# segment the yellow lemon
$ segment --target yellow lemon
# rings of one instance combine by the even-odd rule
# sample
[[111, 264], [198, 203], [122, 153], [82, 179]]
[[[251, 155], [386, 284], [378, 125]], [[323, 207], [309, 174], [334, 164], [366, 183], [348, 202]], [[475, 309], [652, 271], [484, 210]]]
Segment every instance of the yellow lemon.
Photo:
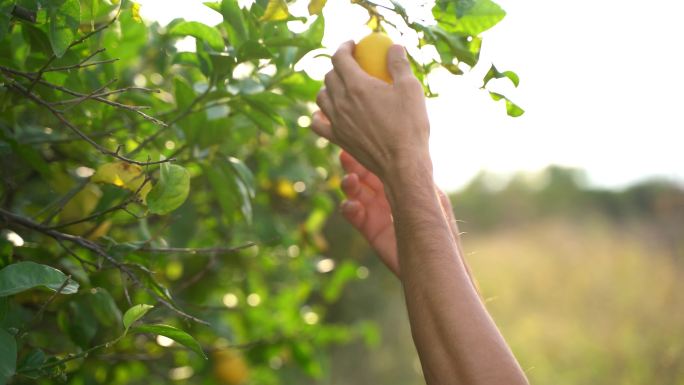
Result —
[[215, 352], [213, 357], [214, 359], [214, 368], [213, 366], [214, 375], [221, 385], [239, 385], [244, 383], [249, 378], [249, 368], [240, 353], [232, 349], [223, 349]]
[[295, 199], [297, 196], [297, 192], [295, 191], [293, 183], [287, 180], [283, 179], [278, 179], [276, 186], [276, 191], [277, 195], [287, 199]]
[[367, 73], [388, 83], [392, 83], [392, 79], [387, 67], [387, 55], [389, 48], [393, 45], [393, 41], [385, 34], [380, 32], [373, 32], [359, 41], [356, 45], [354, 52], [354, 58]]

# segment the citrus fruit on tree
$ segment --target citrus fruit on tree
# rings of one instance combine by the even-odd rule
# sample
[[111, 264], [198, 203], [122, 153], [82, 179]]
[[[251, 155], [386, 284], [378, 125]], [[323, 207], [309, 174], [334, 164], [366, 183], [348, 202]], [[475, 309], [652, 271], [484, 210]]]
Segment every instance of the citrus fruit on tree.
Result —
[[245, 383], [249, 376], [249, 369], [246, 362], [239, 352], [231, 349], [223, 349], [215, 352], [213, 356], [214, 361], [213, 370], [215, 378], [223, 385], [239, 385]]
[[367, 73], [388, 83], [392, 83], [392, 79], [387, 67], [387, 55], [389, 48], [393, 45], [393, 41], [384, 33], [380, 32], [374, 32], [361, 39], [356, 45], [354, 51], [354, 58]]

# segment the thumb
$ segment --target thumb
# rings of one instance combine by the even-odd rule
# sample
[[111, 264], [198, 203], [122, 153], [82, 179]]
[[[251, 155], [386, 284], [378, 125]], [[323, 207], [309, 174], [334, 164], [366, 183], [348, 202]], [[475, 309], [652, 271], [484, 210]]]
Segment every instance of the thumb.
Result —
[[397, 80], [407, 76], [412, 76], [412, 73], [409, 61], [407, 57], [405, 48], [402, 45], [394, 44], [389, 48], [387, 56], [387, 63], [388, 69], [394, 81], [398, 81]]

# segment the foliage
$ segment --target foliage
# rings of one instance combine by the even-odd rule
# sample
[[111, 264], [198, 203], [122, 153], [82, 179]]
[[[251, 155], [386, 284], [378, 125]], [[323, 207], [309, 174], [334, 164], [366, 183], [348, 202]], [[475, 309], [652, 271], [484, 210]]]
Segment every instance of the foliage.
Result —
[[[224, 17], [222, 22], [213, 26], [177, 19], [166, 26], [142, 23], [137, 3], [102, 0], [0, 0], [0, 156], [1, 160], [0, 217], [3, 230], [0, 242], [0, 384], [49, 383], [165, 384], [170, 380], [217, 383], [212, 373], [223, 356], [242, 357], [232, 351], [243, 350], [252, 384], [298, 383], [302, 377], [321, 378], [327, 374], [326, 346], [363, 338], [372, 342], [375, 331], [364, 322], [331, 323], [325, 316], [347, 284], [362, 275], [355, 261], [347, 260], [335, 266], [322, 230], [339, 194], [340, 171], [334, 164], [335, 149], [309, 133], [311, 106], [321, 84], [294, 67], [306, 54], [320, 48], [325, 26], [322, 12], [326, 1], [310, 1], [310, 17], [293, 17], [285, 0], [257, 1], [245, 9], [235, 0], [205, 3]], [[478, 62], [482, 32], [503, 18], [503, 12], [490, 1], [453, 1], [434, 6], [435, 22], [411, 20], [399, 3], [384, 7], [365, 1], [353, 1], [370, 12], [377, 28], [394, 28], [389, 16], [394, 15], [422, 36], [420, 45], [434, 45], [440, 57], [426, 64], [413, 59], [414, 69], [428, 90], [427, 73], [441, 65], [456, 74]], [[179, 52], [175, 43], [188, 36], [196, 41], [193, 52]], [[306, 23], [309, 29], [295, 35], [286, 23]], [[228, 367], [247, 368], [240, 358]]]

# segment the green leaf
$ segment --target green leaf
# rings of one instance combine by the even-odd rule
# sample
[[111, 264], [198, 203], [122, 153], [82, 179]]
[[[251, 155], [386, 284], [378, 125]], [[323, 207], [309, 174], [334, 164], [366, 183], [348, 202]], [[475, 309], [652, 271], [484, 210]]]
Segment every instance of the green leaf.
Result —
[[350, 261], [345, 261], [336, 269], [335, 269], [329, 282], [327, 283], [322, 292], [324, 299], [328, 302], [333, 302], [338, 299], [346, 283], [356, 277], [357, 265]]
[[478, 37], [472, 37], [458, 33], [451, 33], [438, 26], [424, 27], [423, 31], [430, 42], [433, 43], [439, 54], [441, 61], [447, 69], [454, 73], [458, 73], [448, 67], [452, 64], [454, 58], [461, 62], [465, 63], [472, 67], [476, 65], [479, 58], [482, 39]]
[[499, 72], [493, 64], [490, 69], [487, 73], [483, 79], [483, 84], [481, 88], [483, 88], [487, 85], [489, 81], [493, 79], [508, 78], [513, 83], [516, 88], [519, 84], [519, 77], [515, 72], [511, 71]]
[[232, 157], [228, 157], [228, 161], [231, 166], [242, 182], [245, 186], [249, 194], [249, 197], [253, 199], [255, 195], [254, 176], [250, 169], [240, 160], [236, 158]]
[[39, 369], [46, 361], [47, 358], [44, 352], [40, 349], [34, 349], [26, 355], [18, 366], [17, 368], [17, 372], [24, 376], [32, 379], [36, 379], [44, 375], [43, 371]]
[[134, 332], [141, 333], [151, 333], [167, 337], [190, 349], [206, 360], [207, 358], [200, 345], [192, 336], [185, 332], [172, 326], [160, 324], [155, 324], [153, 325], [142, 325], [133, 329]]
[[221, 11], [221, 3], [219, 2], [203, 2], [204, 5], [213, 10], [220, 13]]
[[15, 338], [3, 329], [0, 329], [0, 385], [5, 385], [8, 381], [15, 373], [16, 368], [17, 348]]
[[179, 52], [174, 55], [172, 61], [173, 64], [178, 64], [187, 65], [191, 67], [200, 67], [200, 61], [196, 53], [192, 52]]
[[188, 107], [192, 104], [195, 99], [195, 93], [191, 86], [187, 81], [180, 77], [176, 77], [174, 80], [175, 92], [176, 104], [179, 109], [184, 109]]
[[47, 2], [47, 10], [49, 19], [48, 30], [48, 34], [50, 42], [54, 55], [59, 58], [63, 56], [70, 44], [74, 41], [80, 25], [80, 13], [81, 9], [79, 0], [52, 0]]
[[219, 31], [202, 23], [193, 21], [184, 21], [173, 26], [169, 32], [170, 35], [187, 36], [192, 36], [207, 43], [211, 48], [217, 51], [223, 51], [225, 47], [224, 41]]
[[239, 208], [239, 213], [246, 222], [250, 225], [252, 218], [252, 206], [251, 199], [254, 195], [253, 178], [250, 171], [238, 160], [234, 158], [222, 159], [217, 160], [211, 167], [205, 168], [205, 173], [213, 190], [216, 192], [216, 197], [226, 219], [230, 222]]
[[275, 131], [274, 122], [271, 118], [271, 116], [265, 113], [258, 109], [254, 108], [250, 105], [245, 103], [241, 103], [233, 106], [237, 109], [254, 123], [255, 123], [258, 128], [269, 134], [274, 134]]
[[88, 347], [98, 331], [99, 324], [85, 297], [81, 297], [69, 302], [65, 309], [59, 310], [57, 318], [57, 323], [62, 331], [66, 333], [74, 343], [84, 349]]
[[9, 31], [10, 21], [12, 17], [11, 13], [14, 8], [14, 1], [6, 0], [0, 0], [0, 40], [2, 40]]
[[308, 7], [309, 14], [312, 15], [321, 13], [327, 1], [328, 0], [310, 0]]
[[297, 72], [282, 80], [280, 85], [283, 89], [285, 95], [294, 98], [306, 100], [314, 100], [321, 87], [322, 83], [311, 78], [304, 72]]
[[148, 208], [151, 213], [163, 215], [168, 213], [178, 208], [186, 199], [189, 193], [190, 187], [190, 174], [184, 167], [166, 162], [162, 164], [160, 168], [160, 178], [158, 182], [152, 189], [147, 197]]
[[504, 99], [506, 103], [507, 114], [512, 117], [518, 117], [524, 114], [524, 110], [516, 104], [509, 100], [508, 98], [501, 94], [489, 91], [489, 93], [493, 100], [498, 101]]
[[109, 327], [121, 325], [122, 320], [122, 315], [114, 300], [107, 290], [103, 288], [94, 288], [90, 290], [90, 295], [87, 296], [90, 306], [95, 316], [101, 324]]
[[248, 36], [244, 18], [239, 6], [237, 0], [223, 0], [221, 3], [221, 11], [228, 30], [230, 43], [234, 46], [238, 46], [247, 39]]
[[149, 310], [153, 308], [153, 305], [142, 304], [138, 304], [130, 308], [124, 313], [123, 318], [123, 325], [125, 330], [127, 331], [133, 323], [143, 317]]
[[136, 192], [145, 204], [147, 195], [152, 187], [150, 183], [146, 183], [144, 171], [141, 166], [122, 161], [108, 162], [100, 166], [91, 178], [91, 182], [100, 183], [112, 184], [118, 187], [129, 190], [133, 192]]
[[9, 265], [0, 271], [0, 297], [8, 296], [37, 287], [44, 286], [56, 292], [64, 283], [68, 278], [69, 282], [61, 289], [61, 294], [72, 294], [76, 293], [79, 287], [78, 283], [70, 279], [64, 274], [60, 271], [49, 266], [26, 261]]
[[491, 0], [440, 0], [433, 8], [433, 15], [440, 26], [449, 32], [455, 32], [464, 33], [472, 36], [476, 36], [489, 29], [498, 23], [505, 17], [506, 13], [500, 6]]
[[265, 11], [263, 15], [258, 21], [273, 21], [286, 20], [289, 16], [289, 12], [287, 3], [283, 0], [269, 0]]

